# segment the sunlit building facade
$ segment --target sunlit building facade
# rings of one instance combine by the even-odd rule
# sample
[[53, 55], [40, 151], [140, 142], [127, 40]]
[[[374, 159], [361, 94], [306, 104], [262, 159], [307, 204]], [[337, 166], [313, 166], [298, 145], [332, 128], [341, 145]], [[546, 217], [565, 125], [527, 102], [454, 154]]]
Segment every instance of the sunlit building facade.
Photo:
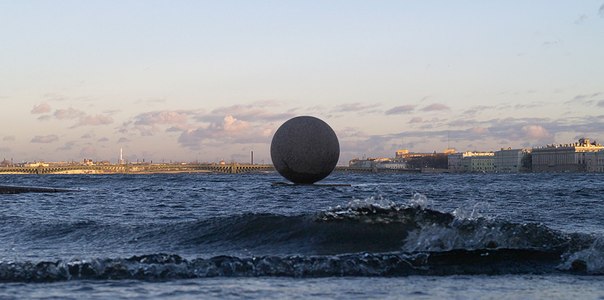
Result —
[[585, 153], [585, 158], [586, 172], [593, 172], [604, 173], [604, 150], [600, 150], [600, 151], [593, 152], [589, 152]]
[[502, 149], [494, 152], [494, 172], [501, 173], [517, 173], [523, 171], [528, 171], [523, 169], [523, 160], [530, 151], [526, 149], [513, 149], [509, 148], [507, 149]]
[[462, 153], [456, 153], [448, 155], [448, 166], [449, 172], [454, 173], [487, 173], [494, 172], [494, 152], [464, 152]]
[[549, 145], [539, 148], [533, 148], [532, 153], [532, 168], [533, 172], [583, 172], [588, 171], [587, 165], [587, 158], [596, 159], [591, 157], [596, 155], [590, 153], [596, 152], [604, 150], [604, 146], [593, 142], [586, 138], [582, 138], [577, 143], [560, 145]]

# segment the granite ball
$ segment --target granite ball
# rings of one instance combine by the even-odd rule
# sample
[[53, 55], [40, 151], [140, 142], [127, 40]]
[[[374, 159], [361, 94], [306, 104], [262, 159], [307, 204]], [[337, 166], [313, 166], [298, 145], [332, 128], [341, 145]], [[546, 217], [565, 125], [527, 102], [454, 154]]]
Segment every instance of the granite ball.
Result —
[[296, 184], [311, 184], [323, 179], [329, 175], [334, 169], [339, 159], [340, 151], [339, 142], [335, 133], [329, 125], [323, 121], [315, 117], [309, 116], [300, 116], [291, 119], [282, 124], [275, 133], [272, 140], [270, 149], [272, 162], [275, 168], [283, 177]]

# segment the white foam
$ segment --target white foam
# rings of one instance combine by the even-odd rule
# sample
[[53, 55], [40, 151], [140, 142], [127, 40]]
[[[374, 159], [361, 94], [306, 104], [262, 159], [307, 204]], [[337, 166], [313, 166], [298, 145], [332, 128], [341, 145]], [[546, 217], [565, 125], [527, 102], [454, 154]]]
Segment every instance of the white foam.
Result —
[[570, 254], [558, 267], [559, 269], [566, 270], [573, 270], [573, 263], [577, 261], [581, 261], [585, 262], [587, 268], [586, 272], [593, 274], [604, 274], [604, 236], [600, 236], [596, 238], [590, 247], [586, 249]]

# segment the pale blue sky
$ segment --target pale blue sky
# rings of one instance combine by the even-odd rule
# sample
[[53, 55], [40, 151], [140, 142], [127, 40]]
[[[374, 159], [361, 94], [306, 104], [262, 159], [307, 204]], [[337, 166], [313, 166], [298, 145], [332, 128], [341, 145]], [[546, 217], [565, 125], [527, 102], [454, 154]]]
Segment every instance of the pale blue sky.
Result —
[[248, 160], [250, 150], [254, 150], [258, 161], [270, 162], [268, 150], [273, 131], [290, 116], [310, 114], [321, 117], [337, 131], [342, 147], [342, 163], [355, 156], [391, 156], [396, 148], [404, 147], [416, 151], [440, 151], [449, 145], [460, 150], [483, 150], [570, 142], [581, 135], [604, 140], [604, 1], [204, 1], [0, 1], [0, 101], [4, 110], [0, 128], [0, 157], [28, 160], [107, 159], [115, 162], [121, 146], [130, 160]]

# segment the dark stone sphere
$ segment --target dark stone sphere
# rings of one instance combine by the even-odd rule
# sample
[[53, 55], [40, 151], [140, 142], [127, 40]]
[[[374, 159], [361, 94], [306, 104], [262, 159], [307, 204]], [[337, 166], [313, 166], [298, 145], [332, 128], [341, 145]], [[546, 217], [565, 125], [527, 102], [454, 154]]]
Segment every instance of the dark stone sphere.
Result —
[[275, 133], [272, 140], [270, 152], [273, 164], [278, 172], [284, 177], [294, 183], [299, 184], [311, 184], [327, 177], [333, 170], [338, 162], [340, 151], [338, 139], [335, 133], [329, 125], [323, 121], [317, 118], [309, 116], [300, 116], [291, 119], [282, 124]]

